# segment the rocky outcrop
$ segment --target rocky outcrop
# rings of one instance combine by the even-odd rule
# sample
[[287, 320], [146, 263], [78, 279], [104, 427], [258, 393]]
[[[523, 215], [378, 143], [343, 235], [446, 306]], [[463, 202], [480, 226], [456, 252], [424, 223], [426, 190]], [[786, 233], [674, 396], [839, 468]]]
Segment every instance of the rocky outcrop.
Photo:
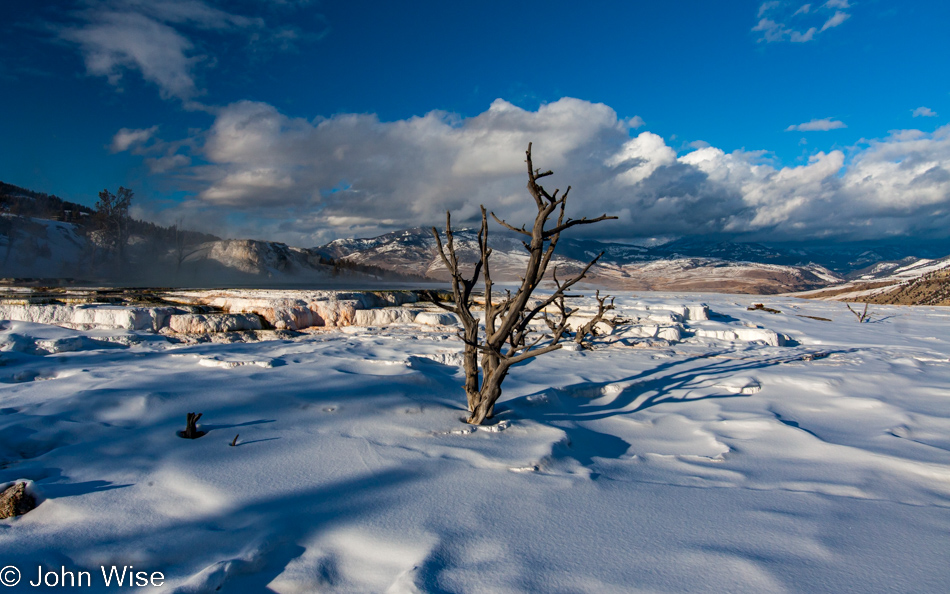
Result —
[[285, 244], [252, 240], [223, 240], [206, 243], [191, 257], [192, 261], [202, 257], [206, 260], [216, 262], [227, 268], [251, 275], [270, 277], [280, 273], [291, 273], [297, 270], [307, 270], [312, 268], [307, 258], [308, 254], [305, 250], [290, 247]]
[[23, 482], [19, 482], [6, 489], [0, 496], [0, 519], [5, 519], [23, 515], [34, 509], [36, 506], [35, 498], [26, 490], [27, 485]]

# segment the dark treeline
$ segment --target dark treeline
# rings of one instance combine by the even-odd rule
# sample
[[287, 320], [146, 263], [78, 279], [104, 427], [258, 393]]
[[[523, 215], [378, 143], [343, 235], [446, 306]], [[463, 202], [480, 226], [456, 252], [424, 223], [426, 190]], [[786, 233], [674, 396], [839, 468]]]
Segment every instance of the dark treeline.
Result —
[[[96, 209], [61, 199], [57, 196], [33, 191], [0, 181], [0, 211], [15, 215], [60, 221], [77, 225], [82, 231], [87, 232], [98, 228], [100, 224]], [[189, 245], [219, 240], [220, 238], [210, 234], [180, 229], [175, 226], [166, 227], [128, 217], [128, 233], [168, 244], [183, 240]]]
[[15, 215], [62, 221], [71, 223], [80, 224], [83, 220], [87, 220], [95, 214], [95, 209], [63, 200], [57, 196], [33, 191], [0, 181], [0, 211]]

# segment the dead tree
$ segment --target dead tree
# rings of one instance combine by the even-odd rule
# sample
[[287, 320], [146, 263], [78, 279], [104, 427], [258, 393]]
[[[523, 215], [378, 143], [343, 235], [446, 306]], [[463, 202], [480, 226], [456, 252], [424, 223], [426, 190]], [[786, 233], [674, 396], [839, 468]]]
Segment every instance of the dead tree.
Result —
[[[564, 304], [564, 292], [582, 279], [603, 254], [599, 254], [576, 275], [564, 282], [556, 281], [554, 293], [543, 299], [531, 302], [532, 295], [544, 278], [562, 231], [578, 225], [584, 225], [617, 218], [605, 215], [592, 219], [572, 219], [564, 217], [569, 188], [559, 197], [559, 190], [550, 193], [538, 183], [540, 179], [553, 174], [551, 170], [543, 172], [533, 167], [530, 142], [526, 154], [528, 178], [527, 188], [537, 206], [537, 213], [531, 228], [513, 226], [491, 213], [492, 218], [500, 225], [527, 238], [522, 242], [529, 256], [520, 284], [514, 293], [507, 289], [503, 295], [494, 294], [490, 270], [491, 249], [488, 245], [488, 222], [486, 208], [481, 207], [482, 218], [478, 238], [480, 256], [470, 277], [463, 274], [456, 251], [451, 226], [451, 214], [446, 215], [446, 242], [444, 246], [437, 228], [432, 228], [440, 257], [451, 275], [454, 305], [447, 305], [436, 299], [437, 305], [458, 315], [463, 327], [461, 334], [464, 346], [465, 389], [469, 412], [468, 423], [479, 425], [492, 415], [494, 405], [502, 393], [501, 385], [512, 366], [537, 356], [560, 348], [571, 312]], [[560, 315], [548, 334], [533, 333], [532, 322], [551, 305], [558, 307]], [[475, 304], [471, 293], [480, 279], [484, 287], [484, 331], [473, 311]], [[545, 228], [555, 213], [557, 218], [553, 228]]]
[[860, 313], [854, 309], [851, 308], [850, 304], [845, 303], [847, 307], [857, 318], [859, 323], [870, 321], [871, 314], [868, 313], [868, 308], [869, 304], [865, 302], [863, 311]]
[[[613, 327], [613, 322], [604, 318], [607, 312], [615, 309], [614, 302], [615, 298], [607, 295], [601, 297], [597, 289], [595, 297], [598, 303], [598, 310], [594, 317], [586, 323], [578, 328], [575, 335], [574, 342], [579, 345], [584, 345], [584, 341], [589, 334], [593, 336], [597, 336], [597, 324], [604, 323]], [[609, 297], [610, 303], [606, 302]]]

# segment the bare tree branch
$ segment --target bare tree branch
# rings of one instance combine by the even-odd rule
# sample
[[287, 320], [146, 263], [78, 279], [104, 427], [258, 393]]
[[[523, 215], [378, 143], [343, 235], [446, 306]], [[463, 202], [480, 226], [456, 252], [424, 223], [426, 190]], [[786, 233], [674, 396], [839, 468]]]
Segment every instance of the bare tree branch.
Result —
[[532, 232], [527, 231], [523, 226], [519, 229], [509, 224], [503, 220], [497, 217], [493, 211], [491, 215], [497, 223], [507, 228], [512, 231], [526, 235], [530, 237]]
[[589, 219], [585, 218], [577, 220], [568, 220], [568, 222], [558, 226], [553, 229], [546, 231], [544, 236], [547, 237], [558, 234], [563, 231], [576, 225], [591, 224], [606, 220], [615, 220], [619, 217], [604, 215], [601, 216], [594, 219]]
[[[587, 334], [596, 335], [596, 328], [597, 324], [603, 322], [613, 327], [614, 323], [603, 318], [608, 311], [615, 309], [614, 302], [615, 298], [607, 295], [600, 297], [599, 290], [597, 290], [595, 296], [598, 303], [598, 310], [594, 317], [576, 331], [574, 340], [576, 344], [583, 345]], [[610, 297], [610, 304], [605, 302]]]

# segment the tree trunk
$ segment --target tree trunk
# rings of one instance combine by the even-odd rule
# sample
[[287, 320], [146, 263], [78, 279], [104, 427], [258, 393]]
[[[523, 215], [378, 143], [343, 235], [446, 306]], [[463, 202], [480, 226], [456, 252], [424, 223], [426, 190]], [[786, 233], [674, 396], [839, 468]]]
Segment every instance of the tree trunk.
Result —
[[480, 390], [477, 395], [478, 399], [474, 407], [471, 408], [471, 415], [467, 422], [476, 425], [481, 425], [484, 421], [492, 416], [495, 403], [499, 398], [502, 392], [501, 386], [503, 381], [507, 375], [509, 366], [503, 363], [494, 367], [490, 371], [483, 369], [483, 382]]
[[471, 326], [465, 328], [464, 337], [465, 343], [463, 356], [464, 368], [466, 376], [465, 385], [465, 390], [467, 398], [468, 411], [472, 414], [479, 399], [479, 383], [478, 352], [476, 346], [478, 335], [478, 324], [476, 320]]
[[116, 220], [116, 252], [117, 258], [116, 267], [118, 275], [121, 276], [123, 271], [124, 250], [124, 246], [121, 220]]

